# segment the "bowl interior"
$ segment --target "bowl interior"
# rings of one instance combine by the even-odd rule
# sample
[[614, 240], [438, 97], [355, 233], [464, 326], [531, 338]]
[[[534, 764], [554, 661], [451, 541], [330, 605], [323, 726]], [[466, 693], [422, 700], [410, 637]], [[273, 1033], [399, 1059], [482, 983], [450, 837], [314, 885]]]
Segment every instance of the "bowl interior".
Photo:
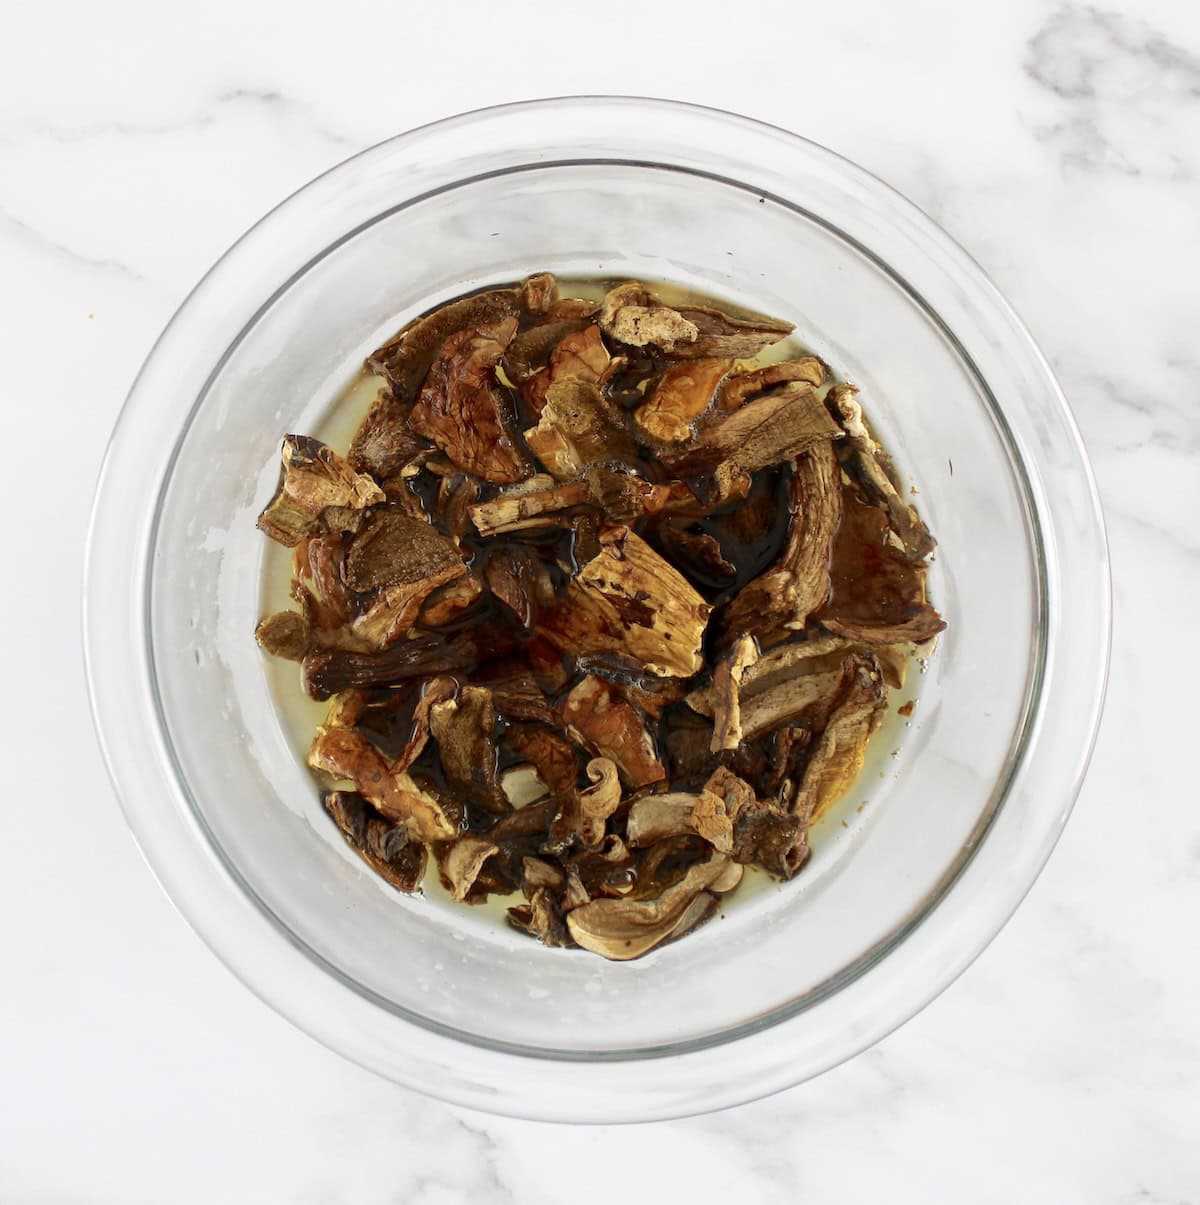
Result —
[[[192, 410], [161, 497], [149, 565], [150, 641], [158, 701], [175, 765], [195, 814], [228, 869], [301, 948], [375, 1002], [424, 1025], [504, 1048], [608, 1058], [705, 1044], [785, 1016], [828, 994], [889, 950], [933, 907], [981, 838], [1003, 797], [1030, 709], [1040, 654], [1040, 562], [1020, 464], [994, 400], [952, 336], [908, 284], [827, 223], [773, 197], [700, 172], [642, 164], [538, 163], [480, 176], [390, 208], [313, 259], [268, 301], [221, 359]], [[268, 667], [251, 635], [263, 604], [267, 545], [253, 521], [273, 490], [283, 433], [318, 431], [367, 352], [411, 316], [465, 290], [513, 280], [542, 268], [567, 276], [665, 279], [797, 322], [797, 337], [862, 389], [863, 404], [939, 540], [929, 591], [950, 624], [929, 664], [893, 700], [919, 699], [911, 721], [891, 716], [855, 789], [815, 831], [813, 860], [794, 882], [737, 893], [701, 931], [631, 964], [611, 964], [579, 951], [548, 950], [504, 928], [497, 909], [469, 909], [393, 893], [344, 848], [325, 815], [275, 690], [295, 667]]]

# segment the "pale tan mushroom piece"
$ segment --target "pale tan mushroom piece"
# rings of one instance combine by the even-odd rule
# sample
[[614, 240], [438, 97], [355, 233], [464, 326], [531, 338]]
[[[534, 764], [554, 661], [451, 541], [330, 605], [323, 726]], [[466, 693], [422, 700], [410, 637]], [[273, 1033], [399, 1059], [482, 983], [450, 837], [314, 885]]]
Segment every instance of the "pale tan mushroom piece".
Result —
[[639, 537], [623, 525], [607, 525], [599, 531], [600, 552], [568, 583], [563, 599], [538, 628], [557, 647], [576, 656], [608, 652], [623, 654], [636, 663], [643, 672], [662, 677], [689, 677], [703, 668], [702, 642], [711, 607], [686, 579]]
[[629, 960], [644, 954], [671, 935], [698, 896], [725, 873], [730, 861], [722, 855], [714, 855], [708, 861], [691, 866], [680, 881], [664, 889], [657, 897], [648, 899], [606, 898], [594, 900], [571, 910], [567, 915], [567, 925], [571, 935], [580, 946], [612, 960]]
[[450, 892], [455, 902], [472, 902], [470, 894], [487, 859], [499, 852], [499, 847], [486, 839], [472, 834], [463, 834], [447, 846], [440, 847], [437, 852], [439, 875], [443, 885]]
[[587, 503], [591, 497], [588, 485], [580, 480], [559, 484], [549, 475], [540, 475], [522, 484], [536, 488], [515, 487], [501, 492], [493, 499], [471, 506], [469, 512], [472, 521], [481, 535], [488, 537], [520, 530], [548, 515], [557, 515], [574, 507]]
[[288, 547], [295, 547], [307, 535], [316, 529], [323, 512], [330, 507], [361, 509], [384, 501], [384, 493], [371, 477], [355, 472], [344, 458], [319, 441], [306, 436], [288, 435], [283, 442], [281, 475], [275, 494], [257, 519], [257, 527], [271, 538]]
[[258, 624], [255, 630], [255, 638], [264, 651], [273, 656], [299, 662], [309, 651], [311, 638], [308, 620], [301, 612], [286, 610], [269, 615]]
[[817, 357], [809, 356], [734, 374], [726, 379], [717, 395], [717, 404], [720, 409], [730, 411], [738, 409], [751, 399], [777, 386], [793, 382], [803, 382], [815, 387], [821, 386], [826, 378], [826, 367]]
[[457, 696], [435, 702], [430, 713], [430, 726], [448, 782], [456, 789], [468, 795], [490, 812], [501, 813], [509, 808], [499, 783], [496, 741], [496, 711], [491, 691], [481, 686], [467, 685], [460, 688]]
[[547, 472], [560, 481], [571, 481], [594, 464], [628, 461], [635, 456], [635, 445], [622, 412], [603, 396], [596, 382], [570, 376], [556, 381], [548, 387], [538, 423], [524, 432], [525, 442]]
[[580, 330], [568, 330], [551, 350], [545, 367], [528, 377], [521, 389], [522, 395], [531, 408], [540, 415], [544, 410], [551, 387], [563, 381], [574, 380], [599, 385], [610, 368], [611, 358], [598, 327], [590, 324]]
[[745, 670], [757, 661], [759, 653], [758, 646], [752, 636], [744, 634], [737, 637], [731, 647], [718, 661], [714, 668], [712, 689], [714, 729], [710, 748], [713, 753], [737, 749], [743, 738], [743, 731], [740, 701], [740, 684]]
[[587, 764], [586, 773], [593, 785], [579, 793], [579, 808], [580, 820], [578, 834], [584, 848], [597, 848], [604, 842], [606, 821], [621, 803], [621, 789], [615, 763], [607, 758], [598, 756]]
[[721, 853], [730, 853], [732, 849], [732, 819], [722, 797], [706, 788], [697, 793], [675, 792], [643, 796], [631, 805], [627, 819], [626, 831], [629, 844], [636, 848], [644, 848], [667, 838], [688, 835], [700, 836]]
[[354, 729], [320, 727], [308, 755], [308, 764], [315, 769], [322, 770], [339, 780], [348, 780], [354, 783], [356, 790], [384, 816], [395, 823], [403, 823], [413, 839], [427, 842], [446, 840], [457, 836], [458, 824], [448, 814], [440, 801], [420, 787], [404, 771], [393, 771], [380, 752]]

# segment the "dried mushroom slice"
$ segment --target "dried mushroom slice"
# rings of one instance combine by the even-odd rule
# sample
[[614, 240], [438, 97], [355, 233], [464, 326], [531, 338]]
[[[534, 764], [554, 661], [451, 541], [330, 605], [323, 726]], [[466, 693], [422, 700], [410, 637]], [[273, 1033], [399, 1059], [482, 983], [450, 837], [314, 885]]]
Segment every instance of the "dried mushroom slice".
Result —
[[324, 771], [336, 779], [352, 781], [357, 791], [385, 817], [395, 823], [405, 825], [412, 839], [422, 841], [436, 841], [450, 839], [458, 833], [458, 820], [448, 812], [442, 802], [420, 787], [405, 772], [393, 770], [374, 746], [354, 729], [320, 727], [307, 758], [312, 768]]
[[349, 847], [355, 851], [370, 868], [394, 888], [410, 894], [418, 889], [425, 872], [426, 852], [424, 845], [410, 839], [406, 826], [391, 823], [379, 817], [362, 796], [354, 792], [335, 791], [324, 794], [324, 808], [335, 824]]
[[692, 359], [717, 357], [740, 358], [753, 357], [766, 347], [785, 337], [795, 329], [792, 324], [768, 317], [734, 317], [711, 307], [689, 304], [674, 307], [663, 305], [644, 284], [631, 282], [610, 290], [603, 301], [598, 321], [602, 330], [616, 341], [634, 347], [656, 346], [667, 357]]
[[510, 490], [503, 491], [494, 498], [470, 507], [470, 517], [481, 536], [488, 537], [544, 526], [567, 525], [566, 512], [589, 501], [590, 493], [586, 483], [577, 480], [557, 485], [549, 475], [539, 475]]
[[307, 618], [299, 611], [285, 610], [268, 616], [259, 623], [255, 630], [255, 637], [259, 645], [270, 655], [293, 661], [302, 661], [310, 647], [310, 630]]
[[669, 937], [697, 898], [725, 872], [729, 861], [725, 856], [713, 855], [709, 860], [692, 866], [682, 879], [662, 891], [657, 897], [645, 899], [596, 899], [567, 913], [567, 924], [571, 937], [582, 947], [612, 960], [628, 960], [641, 956]]
[[791, 383], [731, 413], [722, 421], [702, 432], [690, 451], [670, 465], [673, 470], [685, 478], [691, 474], [734, 469], [749, 473], [793, 459], [813, 447], [842, 437], [842, 430], [829, 415], [817, 391], [805, 383]]
[[414, 764], [424, 751], [432, 734], [431, 729], [432, 711], [436, 706], [453, 698], [459, 688], [455, 679], [448, 677], [435, 677], [424, 684], [413, 712], [410, 734], [403, 749], [390, 766], [393, 771], [406, 771]]
[[605, 398], [595, 383], [575, 376], [556, 381], [548, 388], [538, 424], [524, 432], [525, 442], [547, 472], [560, 481], [572, 480], [592, 465], [629, 461], [635, 458], [636, 448], [622, 412]]
[[744, 810], [734, 823], [732, 857], [736, 863], [761, 866], [768, 874], [781, 879], [790, 879], [802, 865], [803, 857], [797, 857], [797, 847], [805, 825], [800, 817], [786, 813], [768, 802], [756, 801], [755, 805]]
[[567, 331], [550, 352], [545, 367], [528, 377], [522, 389], [522, 396], [536, 413], [541, 414], [544, 409], [551, 386], [567, 380], [576, 380], [599, 385], [610, 368], [611, 358], [598, 327], [589, 324], [580, 329]]
[[848, 790], [861, 771], [868, 739], [880, 721], [886, 702], [886, 691], [878, 667], [873, 658], [854, 658], [847, 688], [831, 714], [809, 758], [791, 810], [795, 814], [815, 822]]
[[503, 738], [520, 758], [534, 767], [539, 778], [556, 797], [573, 793], [580, 769], [580, 755], [572, 744], [549, 729], [535, 724], [508, 724]]
[[511, 420], [508, 400], [502, 396], [494, 371], [516, 329], [515, 317], [498, 323], [460, 330], [444, 342], [426, 377], [409, 417], [411, 428], [436, 444], [455, 466], [475, 476], [497, 484], [513, 483], [529, 476], [532, 471], [509, 428]]
[[559, 300], [559, 288], [557, 279], [552, 273], [543, 272], [529, 276], [521, 282], [518, 292], [519, 305], [523, 312], [534, 317], [544, 317]]
[[735, 373], [727, 378], [719, 392], [717, 402], [719, 408], [726, 411], [737, 410], [748, 401], [780, 385], [796, 382], [806, 383], [816, 388], [824, 383], [827, 373], [825, 366], [817, 357], [807, 356], [802, 358]]
[[486, 861], [499, 852], [499, 847], [486, 839], [472, 834], [463, 834], [451, 843], [437, 848], [437, 858], [440, 882], [456, 902], [481, 903], [487, 898], [487, 892], [474, 890]]
[[585, 746], [615, 763], [625, 784], [635, 789], [663, 781], [667, 773], [657, 755], [654, 741], [643, 717], [621, 694], [614, 685], [593, 675], [587, 675], [571, 689], [558, 706], [559, 713], [571, 733]]
[[842, 517], [842, 490], [839, 464], [831, 443], [822, 443], [801, 454], [796, 461], [790, 485], [791, 518], [787, 543], [778, 561], [769, 571], [745, 586], [731, 603], [724, 619], [728, 630], [766, 632], [775, 627], [802, 631], [811, 615], [828, 601], [830, 593], [830, 560], [832, 543]]
[[521, 302], [516, 289], [497, 289], [479, 293], [453, 301], [412, 322], [368, 358], [367, 367], [387, 378], [397, 399], [406, 404], [414, 401], [422, 383], [446, 341], [458, 332], [504, 322], [517, 314]]
[[508, 804], [499, 783], [495, 704], [489, 689], [477, 686], [463, 686], [456, 697], [437, 702], [431, 709], [431, 730], [437, 742], [441, 763], [448, 782], [489, 812], [502, 813], [508, 810]]
[[705, 789], [698, 793], [676, 792], [644, 796], [633, 803], [628, 814], [626, 831], [629, 844], [635, 848], [644, 848], [670, 838], [691, 835], [700, 836], [721, 853], [730, 853], [733, 848], [733, 822], [719, 796]]
[[903, 500], [889, 474], [887, 460], [867, 429], [857, 397], [857, 389], [848, 383], [832, 386], [827, 397], [827, 404], [840, 418], [848, 437], [844, 462], [851, 476], [863, 490], [868, 498], [885, 509], [910, 561], [916, 563], [925, 559], [936, 546], [936, 542], [915, 509]]
[[733, 585], [737, 578], [737, 568], [725, 556], [721, 542], [712, 533], [680, 525], [680, 521], [667, 521], [656, 529], [657, 541], [669, 561], [691, 578], [710, 588], [721, 590]]
[[757, 661], [759, 650], [753, 637], [744, 634], [736, 638], [728, 652], [720, 658], [713, 671], [712, 699], [713, 735], [710, 748], [714, 753], [726, 750], [735, 750], [744, 739], [740, 703], [740, 685], [745, 670]]
[[556, 597], [547, 564], [530, 547], [516, 546], [498, 550], [490, 556], [483, 571], [484, 580], [490, 593], [505, 606], [525, 629], [532, 629], [542, 609], [553, 604]]
[[621, 803], [621, 791], [616, 765], [609, 758], [599, 757], [590, 761], [585, 769], [592, 785], [579, 793], [579, 824], [577, 832], [584, 849], [598, 848], [604, 842], [606, 822]]
[[703, 668], [702, 643], [711, 607], [685, 579], [639, 537], [623, 525], [609, 525], [599, 531], [600, 550], [568, 584], [564, 596], [550, 614], [543, 618], [539, 629], [554, 645], [576, 657], [604, 652], [626, 656], [640, 672], [661, 677], [689, 677]]
[[685, 443], [694, 435], [693, 424], [708, 408], [721, 383], [734, 365], [732, 359], [721, 359], [695, 359], [672, 365], [665, 371], [647, 400], [633, 412], [633, 420], [643, 437], [663, 443]]
[[510, 382], [519, 387], [544, 369], [554, 349], [567, 337], [585, 328], [588, 324], [587, 319], [567, 320], [559, 321], [547, 321], [515, 334], [501, 360], [501, 368], [505, 376]]
[[340, 691], [358, 687], [391, 686], [408, 679], [429, 676], [471, 668], [472, 660], [462, 649], [437, 636], [430, 635], [402, 641], [377, 654], [332, 649], [310, 652], [303, 661], [304, 688], [311, 698], [321, 701]]
[[346, 581], [353, 590], [364, 594], [397, 584], [434, 583], [423, 593], [428, 594], [436, 586], [467, 571], [462, 555], [454, 543], [427, 524], [391, 510], [385, 510], [374, 513], [350, 545], [345, 564]]
[[467, 611], [479, 601], [483, 594], [483, 587], [475, 577], [469, 573], [435, 589], [423, 602], [416, 621], [418, 628], [439, 628], [455, 622]]
[[547, 888], [541, 888], [533, 892], [528, 904], [511, 907], [507, 910], [507, 921], [511, 926], [536, 938], [549, 947], [563, 947], [571, 944], [564, 920], [561, 905], [555, 900], [553, 892]]
[[408, 421], [409, 407], [397, 399], [389, 389], [383, 389], [372, 402], [349, 447], [347, 458], [352, 467], [359, 472], [370, 474], [381, 481], [398, 473], [422, 451], [428, 448], [428, 443], [413, 432]]
[[925, 598], [924, 569], [915, 565], [894, 545], [886, 511], [862, 501], [853, 489], [843, 489], [843, 517], [834, 540], [830, 569], [831, 599], [815, 618], [829, 631], [873, 646], [926, 642], [945, 628], [945, 623]]
[[319, 441], [306, 436], [288, 435], [283, 442], [281, 476], [274, 496], [258, 517], [257, 527], [271, 538], [288, 547], [295, 547], [307, 535], [315, 530], [324, 511], [330, 507], [359, 509], [384, 501], [384, 493], [370, 477], [354, 471], [345, 459]]

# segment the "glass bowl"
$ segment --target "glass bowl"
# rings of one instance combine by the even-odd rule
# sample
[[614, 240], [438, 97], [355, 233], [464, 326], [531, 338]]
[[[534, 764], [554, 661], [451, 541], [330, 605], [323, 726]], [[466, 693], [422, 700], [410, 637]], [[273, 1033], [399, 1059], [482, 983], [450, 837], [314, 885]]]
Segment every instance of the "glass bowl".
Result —
[[[1051, 851], [1079, 788], [1102, 706], [1109, 632], [1108, 564], [1099, 505], [1082, 445], [1059, 388], [1027, 332], [975, 263], [920, 211], [860, 168], [787, 132], [728, 114], [654, 100], [578, 98], [530, 103], [459, 116], [387, 141], [326, 173], [271, 212], [220, 260], [182, 305], [146, 361], [120, 417], [102, 470], [89, 543], [85, 593], [86, 652], [96, 726], [130, 825], [166, 891], [213, 951], [264, 1000], [319, 1040], [382, 1075], [453, 1102], [536, 1119], [603, 1121], [662, 1118], [715, 1109], [796, 1084], [859, 1052], [919, 1010], [971, 962], [1012, 913]], [[797, 322], [797, 335], [861, 388], [868, 415], [919, 493], [920, 510], [940, 540], [929, 589], [950, 625], [914, 686], [918, 704], [911, 722], [893, 718], [855, 790], [815, 831], [813, 861], [795, 881], [736, 896], [701, 930], [636, 962], [612, 964], [581, 951], [548, 950], [474, 910], [391, 892], [340, 843], [299, 756], [252, 635], [262, 602], [266, 543], [253, 521], [274, 488], [282, 434], [312, 431], [370, 350], [410, 317], [446, 298], [542, 269], [568, 276], [665, 279]]]

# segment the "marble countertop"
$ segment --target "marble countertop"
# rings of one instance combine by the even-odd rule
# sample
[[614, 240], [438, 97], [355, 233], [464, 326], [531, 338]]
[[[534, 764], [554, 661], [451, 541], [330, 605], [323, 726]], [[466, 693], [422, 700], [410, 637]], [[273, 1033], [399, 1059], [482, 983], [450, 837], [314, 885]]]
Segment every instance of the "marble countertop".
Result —
[[[0, 1201], [43, 1203], [262, 1201], [426, 1205], [613, 1201], [966, 1202], [1001, 1205], [1196, 1205], [1200, 1200], [1200, 802], [1193, 773], [1195, 643], [1177, 632], [1200, 594], [1200, 542], [1194, 516], [1200, 461], [1200, 7], [1177, 0], [1121, 0], [1113, 9], [1025, 0], [957, 7], [926, 0], [811, 6], [768, 0], [735, 13], [702, 0], [690, 6], [499, 6], [463, 0], [449, 14], [346, 0], [334, 9], [220, 0], [187, 14], [167, 4], [8, 5], [0, 55], [0, 325], [7, 364], [5, 494], [16, 514], [5, 526], [3, 747], [11, 786], [0, 817]], [[1092, 769], [1065, 837], [1016, 918], [958, 983], [908, 1025], [848, 1065], [767, 1101], [699, 1119], [628, 1128], [566, 1128], [497, 1119], [442, 1105], [376, 1079], [299, 1034], [238, 984], [185, 926], [143, 864], [114, 801], [91, 733], [77, 639], [82, 546], [98, 459], [128, 385], [158, 332], [208, 263], [263, 212], [316, 173], [385, 136], [450, 113], [500, 101], [575, 92], [651, 93], [739, 110], [806, 134], [868, 167], [929, 211], [980, 260], [1038, 337], [1071, 399], [1099, 477], [1112, 543], [1116, 625], [1109, 702]]]

